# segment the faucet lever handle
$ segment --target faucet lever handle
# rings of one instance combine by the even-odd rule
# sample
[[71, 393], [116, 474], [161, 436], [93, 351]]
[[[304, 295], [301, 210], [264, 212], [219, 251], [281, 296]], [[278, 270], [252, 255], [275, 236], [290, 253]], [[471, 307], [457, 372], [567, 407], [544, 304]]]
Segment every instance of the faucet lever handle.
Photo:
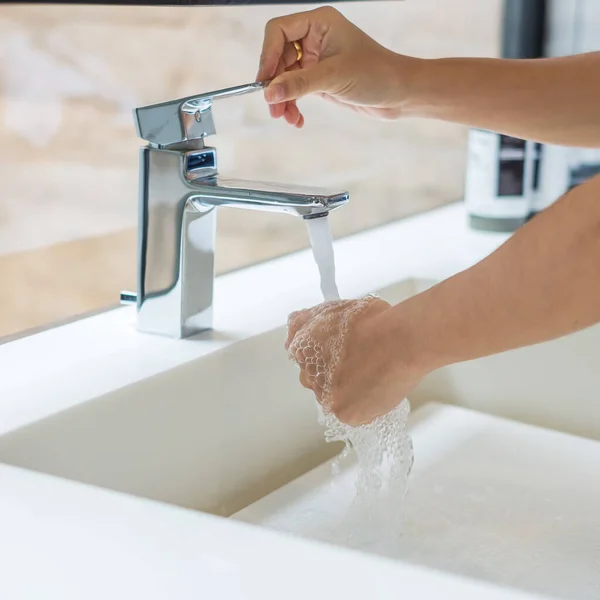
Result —
[[212, 100], [242, 95], [263, 89], [269, 82], [255, 82], [152, 105], [141, 107], [134, 109], [134, 119], [138, 136], [151, 143], [161, 146], [166, 146], [192, 140], [200, 139], [216, 133], [212, 112]]

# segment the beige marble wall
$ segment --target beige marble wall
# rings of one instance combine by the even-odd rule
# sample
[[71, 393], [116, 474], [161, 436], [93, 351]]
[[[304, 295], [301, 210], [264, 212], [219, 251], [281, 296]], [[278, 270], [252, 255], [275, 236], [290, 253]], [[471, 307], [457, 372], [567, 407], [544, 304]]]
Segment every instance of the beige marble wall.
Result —
[[[130, 116], [131, 107], [249, 81], [254, 77], [264, 24], [272, 16], [298, 10], [293, 7], [153, 8], [132, 7], [1, 6], [0, 10], [0, 317], [0, 336], [115, 303], [120, 288], [134, 286], [137, 155], [138, 146]], [[219, 150], [221, 170], [250, 178], [337, 186], [351, 190], [353, 202], [333, 216], [334, 235], [341, 236], [461, 198], [465, 160], [465, 131], [461, 127], [427, 121], [380, 122], [364, 119], [311, 98], [303, 103], [307, 123], [302, 133], [270, 120], [259, 94], [223, 102], [214, 109], [218, 134], [212, 141]], [[500, 0], [409, 0], [341, 5], [344, 13], [378, 40], [397, 51], [422, 56], [497, 54]], [[218, 269], [231, 269], [308, 245], [302, 222], [283, 216], [222, 210], [219, 218]]]

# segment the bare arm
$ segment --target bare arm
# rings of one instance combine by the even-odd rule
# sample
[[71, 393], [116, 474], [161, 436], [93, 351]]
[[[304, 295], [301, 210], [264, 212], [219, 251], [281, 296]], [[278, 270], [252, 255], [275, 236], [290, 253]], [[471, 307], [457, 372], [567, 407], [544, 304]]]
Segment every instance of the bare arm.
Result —
[[[363, 114], [389, 119], [407, 116], [434, 118], [491, 130], [526, 139], [565, 145], [600, 147], [600, 52], [557, 58], [522, 60], [475, 58], [420, 59], [395, 53], [378, 44], [334, 9], [324, 6], [318, 9], [273, 20], [266, 27], [258, 79], [274, 79], [265, 94], [274, 117], [285, 117], [290, 124], [301, 127], [304, 121], [295, 99], [316, 93]], [[292, 40], [303, 47], [303, 57], [298, 64]]]
[[[349, 328], [341, 359], [324, 356], [325, 367], [332, 370], [326, 401], [340, 419], [351, 424], [365, 423], [393, 408], [399, 399], [408, 396], [424, 375], [439, 367], [553, 339], [600, 322], [600, 176], [577, 187], [523, 227], [497, 251], [473, 267], [396, 306], [377, 300], [363, 310]], [[284, 117], [293, 125], [302, 126], [303, 120], [295, 101], [314, 92], [356, 111], [387, 119], [410, 116], [441, 119], [547, 143], [600, 148], [600, 53], [538, 60], [470, 59], [417, 59], [393, 53], [377, 44], [333, 9], [321, 9], [273, 21], [267, 28], [259, 77], [275, 77], [265, 92], [273, 117]], [[290, 339], [307, 328], [323, 349], [331, 347], [330, 338], [335, 332], [320, 309], [294, 314], [290, 326]], [[323, 392], [303, 366], [301, 381], [322, 399]], [[298, 63], [289, 43], [300, 40], [305, 57]], [[344, 304], [330, 307], [330, 312], [345, 311]]]
[[[288, 331], [288, 348], [301, 368], [301, 383], [314, 391], [318, 399], [342, 421], [351, 425], [367, 423], [391, 410], [401, 399], [409, 396], [425, 375], [441, 367], [557, 338], [600, 322], [600, 176], [575, 189], [523, 227], [493, 254], [474, 266], [395, 306], [378, 299], [337, 303], [292, 314]], [[319, 351], [321, 383], [301, 350], [309, 339]], [[330, 349], [342, 346], [342, 350], [333, 354]]]
[[426, 373], [444, 365], [477, 358], [559, 337], [600, 322], [600, 177], [596, 177], [573, 190], [522, 228], [494, 253], [473, 267], [394, 307], [384, 316], [383, 330], [388, 331], [392, 327], [395, 353], [402, 363], [411, 362]]
[[[301, 383], [314, 391], [318, 399], [342, 421], [351, 425], [366, 423], [394, 408], [402, 398], [408, 397], [425, 375], [441, 367], [557, 338], [600, 322], [600, 176], [576, 188], [524, 226], [496, 251], [478, 264], [395, 306], [376, 298], [363, 302], [347, 301], [296, 313], [290, 317], [288, 347], [301, 368]], [[302, 352], [308, 338], [320, 350], [321, 372], [329, 386], [319, 382]], [[342, 350], [334, 354], [329, 349], [341, 346]], [[340, 335], [342, 321], [346, 323], [344, 335]], [[356, 314], [349, 321], [348, 310]]]
[[[600, 52], [557, 58], [531, 60], [471, 59], [456, 58], [418, 61], [413, 67], [404, 104], [404, 114], [445, 120], [499, 132], [521, 138], [555, 144], [594, 147], [600, 147]], [[397, 72], [400, 78], [406, 78], [406, 57], [399, 56]]]

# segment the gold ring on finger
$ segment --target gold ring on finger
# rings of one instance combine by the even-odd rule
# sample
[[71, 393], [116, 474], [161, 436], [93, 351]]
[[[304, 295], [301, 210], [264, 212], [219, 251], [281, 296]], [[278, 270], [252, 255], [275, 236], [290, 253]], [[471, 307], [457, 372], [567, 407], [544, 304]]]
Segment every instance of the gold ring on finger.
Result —
[[296, 50], [297, 56], [296, 60], [298, 61], [296, 62], [300, 62], [303, 56], [303, 49], [301, 45], [298, 41], [294, 41], [292, 42]]

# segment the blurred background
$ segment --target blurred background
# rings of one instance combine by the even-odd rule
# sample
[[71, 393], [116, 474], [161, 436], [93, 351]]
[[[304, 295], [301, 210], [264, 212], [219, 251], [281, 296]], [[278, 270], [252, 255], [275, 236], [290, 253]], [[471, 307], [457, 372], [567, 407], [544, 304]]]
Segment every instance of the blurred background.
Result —
[[[265, 22], [274, 16], [302, 10], [308, 6], [203, 7], [194, 9], [118, 6], [2, 5], [0, 12], [0, 337], [116, 305], [120, 289], [135, 289], [138, 146], [130, 111], [135, 107], [254, 80]], [[332, 214], [334, 236], [339, 237], [462, 199], [465, 176], [467, 132], [463, 127], [430, 121], [407, 120], [394, 123], [370, 121], [310, 97], [302, 103], [307, 125], [301, 132], [270, 119], [260, 93], [220, 103], [214, 108], [217, 133], [210, 142], [218, 148], [221, 171], [242, 177], [347, 188], [353, 197], [349, 206]], [[420, 0], [401, 2], [361, 2], [336, 5], [350, 19], [383, 44], [399, 52], [425, 57], [499, 55], [502, 0]], [[281, 215], [221, 209], [219, 216], [217, 259], [219, 273], [235, 269], [309, 246], [306, 230], [300, 221]]]

